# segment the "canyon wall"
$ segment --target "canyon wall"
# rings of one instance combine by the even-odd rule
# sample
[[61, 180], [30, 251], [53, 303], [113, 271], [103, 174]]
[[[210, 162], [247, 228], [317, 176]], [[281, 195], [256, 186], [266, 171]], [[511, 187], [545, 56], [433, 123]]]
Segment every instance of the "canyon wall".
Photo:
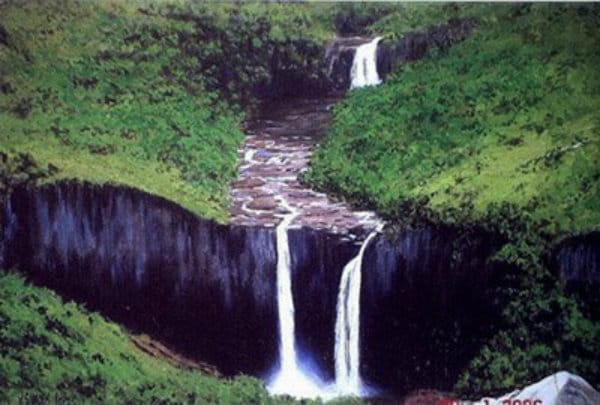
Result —
[[21, 269], [36, 282], [54, 289], [67, 297], [83, 302], [132, 327], [155, 333], [189, 353], [216, 365], [225, 373], [243, 371], [258, 374], [265, 371], [275, 359], [277, 351], [276, 280], [275, 276], [276, 256], [274, 235], [266, 229], [223, 226], [198, 218], [170, 202], [129, 188], [66, 183], [37, 189], [19, 189], [13, 193], [4, 211], [4, 235], [2, 267]]
[[[18, 188], [5, 203], [1, 213], [0, 269], [20, 268], [32, 280], [102, 312], [133, 329], [157, 335], [189, 355], [216, 365], [225, 374], [244, 372], [264, 377], [277, 363], [278, 339], [275, 230], [271, 229], [225, 225], [203, 220], [167, 200], [128, 188], [68, 182], [43, 188]], [[497, 287], [496, 270], [489, 259], [501, 243], [496, 238], [477, 230], [466, 232], [444, 226], [399, 231], [395, 236], [379, 235], [366, 248], [362, 271], [361, 314], [361, 372], [365, 380], [384, 390], [403, 392], [425, 387], [448, 388], [485, 338], [485, 326], [493, 322], [501, 309], [495, 306], [492, 288]], [[360, 243], [332, 233], [303, 228], [289, 230], [293, 292], [296, 311], [296, 338], [303, 360], [310, 360], [325, 379], [334, 379], [334, 330], [339, 282], [344, 265], [359, 252]], [[568, 280], [597, 280], [599, 262], [597, 234], [563, 242], [555, 253], [559, 273]]]

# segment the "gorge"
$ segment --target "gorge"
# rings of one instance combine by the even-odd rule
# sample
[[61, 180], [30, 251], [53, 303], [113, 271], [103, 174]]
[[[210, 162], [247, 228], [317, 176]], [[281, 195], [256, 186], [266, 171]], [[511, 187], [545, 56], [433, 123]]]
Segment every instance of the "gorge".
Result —
[[[38, 186], [16, 185], [0, 208], [0, 269], [19, 269], [36, 284], [48, 287], [107, 316], [135, 332], [148, 333], [193, 358], [212, 364], [228, 378], [242, 373], [260, 377], [271, 395], [327, 399], [346, 396], [400, 398], [422, 387], [450, 392], [473, 359], [499, 330], [507, 305], [500, 290], [513, 288], [507, 280], [517, 272], [513, 263], [504, 261], [508, 237], [485, 222], [420, 220], [415, 223], [387, 223], [377, 213], [353, 206], [341, 196], [314, 190], [305, 179], [315, 149], [324, 141], [336, 105], [343, 101], [344, 91], [378, 85], [402, 63], [423, 57], [429, 47], [450, 45], [464, 39], [477, 24], [465, 18], [431, 30], [427, 35], [411, 34], [395, 42], [378, 37], [341, 38], [328, 47], [323, 65], [327, 67], [329, 89], [322, 93], [317, 85], [306, 90], [313, 98], [272, 97], [244, 124], [245, 138], [238, 152], [239, 165], [236, 179], [231, 185], [229, 219], [221, 223], [198, 216], [172, 200], [115, 182], [102, 184], [76, 180], [61, 180]], [[553, 239], [541, 260], [559, 280], [592, 303], [600, 282], [600, 261], [598, 232]], [[285, 87], [285, 73], [277, 76], [267, 94]]]

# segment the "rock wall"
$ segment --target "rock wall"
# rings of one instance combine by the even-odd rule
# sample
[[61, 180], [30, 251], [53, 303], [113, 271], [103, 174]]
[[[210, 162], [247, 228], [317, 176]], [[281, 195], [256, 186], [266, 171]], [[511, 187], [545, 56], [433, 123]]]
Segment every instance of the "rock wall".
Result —
[[394, 43], [387, 40], [382, 41], [379, 46], [377, 52], [377, 69], [381, 78], [384, 79], [400, 65], [404, 63], [418, 60], [423, 58], [430, 49], [435, 48], [444, 50], [457, 43], [464, 40], [477, 25], [476, 21], [471, 19], [463, 20], [452, 20], [446, 24], [433, 27], [424, 32], [413, 32], [405, 34], [402, 39]]
[[588, 284], [600, 283], [600, 232], [596, 231], [588, 234], [576, 236], [565, 240], [556, 247], [555, 254], [556, 268], [558, 269], [560, 277], [567, 282], [571, 282], [578, 283], [582, 282]]
[[366, 251], [364, 256], [361, 307], [361, 373], [367, 381], [392, 390], [396, 393], [404, 393], [419, 388], [450, 389], [461, 369], [478, 350], [487, 333], [483, 326], [493, 321], [499, 312], [487, 293], [494, 283], [495, 270], [488, 260], [498, 246], [498, 241], [492, 236], [479, 231], [466, 234], [452, 228], [426, 228], [401, 232], [393, 238], [379, 237]]
[[585, 234], [569, 237], [556, 245], [551, 258], [551, 267], [557, 271], [558, 275], [565, 283], [568, 292], [575, 295], [583, 309], [587, 313], [594, 319], [600, 321], [600, 232], [596, 231]]
[[6, 205], [3, 217], [3, 248], [2, 267], [22, 269], [36, 282], [54, 289], [67, 297], [81, 301], [132, 327], [152, 332], [190, 353], [218, 366], [225, 374], [241, 371], [257, 374], [264, 372], [274, 361], [277, 353], [276, 282], [276, 255], [274, 234], [264, 229], [223, 226], [200, 219], [168, 201], [128, 188], [67, 183], [38, 189], [20, 189], [15, 191]]
[[[263, 376], [276, 365], [278, 351], [276, 253], [274, 229], [222, 225], [201, 219], [170, 202], [129, 188], [72, 183], [66, 183], [34, 189], [18, 188], [1, 209], [0, 268], [19, 268], [34, 280], [134, 328], [157, 335], [192, 356], [216, 365], [225, 375], [243, 372]], [[425, 387], [450, 388], [462, 368], [485, 340], [486, 326], [494, 322], [501, 309], [495, 306], [491, 290], [499, 285], [496, 276], [501, 272], [488, 260], [501, 244], [496, 238], [481, 231], [438, 227], [405, 230], [393, 236], [378, 235], [365, 251], [362, 273], [361, 312], [361, 373], [367, 382], [398, 394]], [[293, 290], [296, 309], [296, 334], [299, 350], [318, 367], [325, 379], [334, 379], [334, 330], [339, 282], [344, 265], [359, 252], [360, 244], [340, 235], [305, 228], [289, 230]], [[566, 279], [596, 280], [599, 262], [598, 233], [565, 241], [556, 248], [556, 265]]]
[[292, 268], [292, 282], [296, 316], [296, 339], [299, 350], [305, 356], [305, 360], [313, 361], [322, 373], [321, 377], [325, 379], [334, 379], [334, 357], [336, 313], [339, 285], [343, 268], [358, 252], [360, 245], [338, 235], [306, 228], [289, 230], [289, 238]]

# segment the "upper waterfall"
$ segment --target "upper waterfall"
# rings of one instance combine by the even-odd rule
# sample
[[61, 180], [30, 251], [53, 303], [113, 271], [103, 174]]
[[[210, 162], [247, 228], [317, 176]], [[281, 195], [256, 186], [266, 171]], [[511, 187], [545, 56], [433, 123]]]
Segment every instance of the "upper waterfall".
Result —
[[355, 54], [350, 74], [351, 80], [350, 89], [381, 84], [381, 80], [377, 71], [377, 46], [382, 37], [377, 37], [370, 42], [362, 45], [357, 48]]

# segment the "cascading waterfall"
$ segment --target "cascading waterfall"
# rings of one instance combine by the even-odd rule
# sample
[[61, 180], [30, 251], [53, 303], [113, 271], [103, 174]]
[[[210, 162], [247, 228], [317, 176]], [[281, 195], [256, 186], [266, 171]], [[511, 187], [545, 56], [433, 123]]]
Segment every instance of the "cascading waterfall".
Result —
[[360, 329], [360, 305], [361, 271], [363, 256], [367, 246], [380, 230], [379, 226], [375, 231], [371, 232], [363, 243], [357, 256], [348, 262], [343, 270], [338, 295], [335, 331], [335, 364], [336, 390], [338, 394], [360, 396], [365, 394], [360, 375], [360, 341], [359, 337]]
[[369, 86], [377, 85], [381, 83], [377, 70], [376, 60], [377, 52], [377, 46], [382, 37], [378, 37], [366, 44], [359, 46], [356, 50], [350, 74], [351, 76], [351, 89]]
[[296, 350], [295, 339], [295, 333], [294, 306], [291, 282], [291, 259], [288, 238], [288, 228], [298, 214], [297, 210], [289, 205], [285, 200], [281, 200], [281, 205], [290, 212], [283, 219], [276, 229], [277, 253], [277, 289], [280, 345], [279, 346], [279, 369], [268, 385], [268, 389], [272, 394], [279, 395], [285, 394], [301, 398], [311, 398], [324, 397], [324, 385], [314, 377], [305, 372], [301, 367]]

